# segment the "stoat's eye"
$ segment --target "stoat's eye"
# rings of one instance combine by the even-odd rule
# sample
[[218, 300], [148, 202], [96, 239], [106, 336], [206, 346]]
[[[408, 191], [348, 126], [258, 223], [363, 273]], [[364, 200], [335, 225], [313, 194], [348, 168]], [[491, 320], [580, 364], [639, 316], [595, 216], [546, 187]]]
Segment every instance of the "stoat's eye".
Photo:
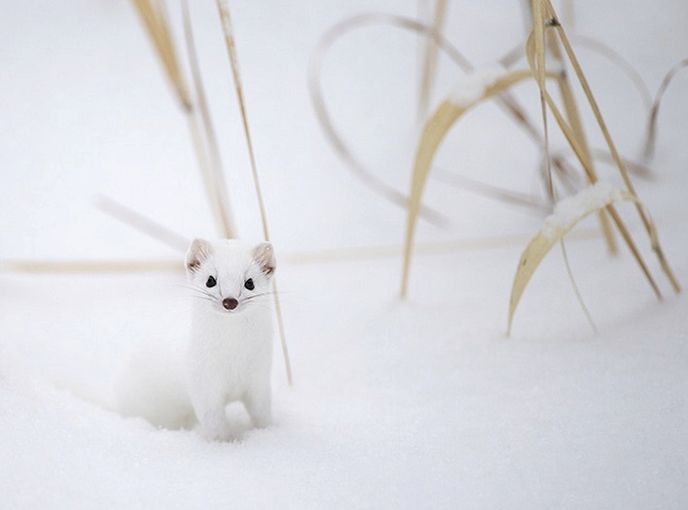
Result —
[[246, 280], [244, 285], [247, 290], [254, 290], [255, 286], [253, 281], [250, 277], [248, 280]]
[[216, 284], [217, 283], [215, 277], [211, 276], [209, 276], [206, 283], [206, 286], [210, 288], [214, 287]]

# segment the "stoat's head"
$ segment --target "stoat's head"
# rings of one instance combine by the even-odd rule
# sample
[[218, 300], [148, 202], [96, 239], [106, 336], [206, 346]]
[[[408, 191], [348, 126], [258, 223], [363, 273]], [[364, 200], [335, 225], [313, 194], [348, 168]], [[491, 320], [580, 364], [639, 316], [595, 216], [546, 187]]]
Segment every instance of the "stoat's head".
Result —
[[191, 244], [185, 259], [188, 278], [194, 295], [201, 303], [207, 302], [207, 306], [224, 313], [237, 313], [266, 298], [270, 292], [270, 282], [276, 267], [272, 245], [266, 242], [253, 245], [237, 240], [221, 240], [213, 243], [200, 239], [195, 239]]

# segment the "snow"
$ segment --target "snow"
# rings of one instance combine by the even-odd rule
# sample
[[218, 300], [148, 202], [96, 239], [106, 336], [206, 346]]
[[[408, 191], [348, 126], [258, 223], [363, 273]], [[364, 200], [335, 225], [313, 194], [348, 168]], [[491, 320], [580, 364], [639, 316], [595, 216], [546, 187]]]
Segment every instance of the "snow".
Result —
[[508, 71], [502, 66], [498, 65], [494, 65], [475, 70], [461, 77], [449, 96], [449, 101], [460, 107], [466, 107], [471, 105], [481, 98], [487, 88], [506, 75]]
[[[305, 85], [306, 67], [319, 35], [346, 16], [370, 10], [415, 16], [417, 3], [393, 0], [265, 4], [243, 0], [231, 3], [237, 48], [274, 244], [295, 385], [288, 388], [277, 343], [274, 362], [274, 426], [248, 431], [242, 409], [229, 409], [242, 434], [236, 442], [209, 444], [191, 430], [161, 431], [142, 420], [116, 414], [116, 389], [129, 364], [144, 347], [176, 349], [184, 344], [189, 312], [183, 272], [61, 275], [0, 273], [0, 492], [4, 508], [593, 508], [684, 509], [688, 504], [688, 297], [671, 293], [632, 204], [618, 207], [665, 296], [659, 303], [627, 250], [609, 258], [592, 214], [569, 235], [566, 246], [577, 283], [601, 333], [590, 333], [560, 257], [545, 258], [520, 306], [510, 339], [504, 335], [514, 263], [544, 218], [429, 180], [425, 199], [452, 220], [445, 230], [420, 222], [407, 302], [398, 299], [405, 215], [363, 187], [340, 163], [318, 129]], [[91, 198], [104, 193], [188, 237], [212, 237], [212, 225], [183, 119], [132, 7], [126, 2], [29, 2], [7, 5], [0, 20], [3, 114], [0, 118], [3, 196], [0, 202], [0, 258], [179, 260], [184, 256], [95, 211]], [[415, 143], [418, 45], [415, 36], [389, 28], [367, 28], [336, 43], [324, 66], [323, 85], [330, 110], [355, 152], [392, 186], [407, 189]], [[541, 197], [537, 149], [493, 104], [485, 104], [453, 127], [436, 158], [438, 168]], [[601, 38], [636, 65], [653, 91], [688, 46], [683, 2], [666, 2], [661, 10], [629, 5], [620, 24], [617, 1], [575, 6], [576, 31]], [[191, 2], [196, 39], [241, 235], [256, 239], [261, 231], [215, 3]], [[678, 75], [661, 110], [654, 180], [633, 179], [639, 195], [652, 214], [665, 251], [680, 282], [688, 283], [685, 122], [687, 100]], [[523, 38], [519, 3], [452, 2], [445, 33], [477, 65], [494, 61]], [[601, 57], [581, 50], [579, 56], [622, 155], [633, 159], [641, 149], [645, 115], [633, 86]], [[442, 57], [433, 100], [446, 97], [460, 72]], [[513, 91], [535, 121], [540, 116], [536, 85], [524, 83]], [[596, 167], [602, 181], [621, 187], [614, 169], [601, 163]], [[605, 146], [586, 110], [591, 147]], [[551, 129], [553, 150], [565, 145]]]
[[623, 193], [618, 189], [609, 183], [599, 181], [572, 196], [564, 198], [556, 203], [553, 213], [546, 218], [542, 230], [542, 234], [549, 239], [555, 239], [559, 237], [569, 229], [580, 219], [586, 215], [615, 201], [623, 198]]

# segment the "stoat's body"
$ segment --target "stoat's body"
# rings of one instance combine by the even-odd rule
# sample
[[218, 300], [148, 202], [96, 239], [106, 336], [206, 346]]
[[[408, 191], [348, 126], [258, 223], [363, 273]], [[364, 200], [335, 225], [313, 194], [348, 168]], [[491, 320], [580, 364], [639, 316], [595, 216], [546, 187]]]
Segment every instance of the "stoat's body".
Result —
[[271, 422], [271, 388], [270, 381], [273, 335], [270, 281], [275, 269], [275, 261], [271, 245], [265, 242], [253, 247], [237, 240], [224, 240], [213, 243], [196, 239], [187, 253], [186, 265], [193, 296], [191, 329], [186, 364], [187, 385], [190, 398], [202, 434], [209, 439], [223, 439], [230, 435], [224, 409], [233, 401], [242, 401], [255, 426], [264, 427]]

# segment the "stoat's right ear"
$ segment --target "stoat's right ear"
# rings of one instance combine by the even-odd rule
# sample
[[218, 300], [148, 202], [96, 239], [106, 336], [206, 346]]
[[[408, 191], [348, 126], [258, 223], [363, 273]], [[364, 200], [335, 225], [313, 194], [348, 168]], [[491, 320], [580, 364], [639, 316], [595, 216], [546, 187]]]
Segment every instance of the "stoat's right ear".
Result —
[[211, 244], [207, 241], [196, 237], [192, 242], [187, 252], [185, 260], [186, 268], [189, 273], [196, 272], [204, 260], [208, 257], [212, 250]]

